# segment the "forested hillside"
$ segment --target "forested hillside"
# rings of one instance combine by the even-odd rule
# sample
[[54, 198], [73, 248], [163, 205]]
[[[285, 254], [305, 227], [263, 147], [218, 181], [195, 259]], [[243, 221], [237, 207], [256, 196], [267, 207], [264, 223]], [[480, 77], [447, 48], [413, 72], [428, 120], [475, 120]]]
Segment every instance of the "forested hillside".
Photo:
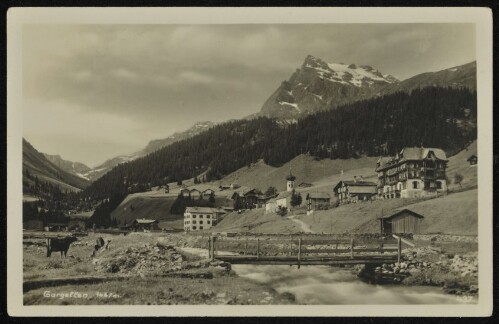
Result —
[[125, 194], [129, 183], [154, 185], [191, 178], [207, 170], [206, 180], [218, 179], [227, 174], [260, 159], [273, 166], [279, 166], [302, 153], [309, 153], [315, 156], [329, 158], [353, 158], [363, 155], [373, 156], [394, 154], [405, 146], [425, 146], [442, 148], [450, 155], [456, 152], [476, 138], [476, 93], [466, 89], [457, 89], [429, 87], [422, 89], [417, 89], [409, 93], [396, 93], [343, 106], [335, 110], [324, 111], [301, 119], [295, 124], [286, 125], [267, 118], [233, 121], [221, 124], [193, 137], [173, 144], [137, 160], [119, 165], [87, 188], [83, 195], [100, 199], [116, 194]]

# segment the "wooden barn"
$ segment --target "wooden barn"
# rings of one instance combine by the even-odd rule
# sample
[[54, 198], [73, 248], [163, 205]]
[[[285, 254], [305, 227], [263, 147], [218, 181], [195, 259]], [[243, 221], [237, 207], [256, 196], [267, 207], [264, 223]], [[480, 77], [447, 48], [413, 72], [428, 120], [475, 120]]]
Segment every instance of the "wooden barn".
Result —
[[158, 220], [148, 219], [136, 219], [133, 223], [133, 227], [137, 230], [142, 230], [146, 231], [155, 230], [159, 230], [159, 226], [158, 225], [159, 221]]
[[306, 197], [307, 205], [307, 209], [308, 211], [315, 210], [325, 210], [329, 209], [330, 205], [330, 200], [331, 198], [329, 194], [324, 192], [311, 192], [313, 193], [309, 193]]
[[476, 155], [472, 155], [466, 160], [469, 162], [470, 166], [478, 165], [477, 164], [477, 159], [478, 159]]
[[379, 219], [380, 223], [380, 229], [382, 234], [396, 234], [407, 233], [420, 234], [420, 226], [424, 216], [412, 211], [408, 209], [403, 209], [392, 214], [380, 217]]

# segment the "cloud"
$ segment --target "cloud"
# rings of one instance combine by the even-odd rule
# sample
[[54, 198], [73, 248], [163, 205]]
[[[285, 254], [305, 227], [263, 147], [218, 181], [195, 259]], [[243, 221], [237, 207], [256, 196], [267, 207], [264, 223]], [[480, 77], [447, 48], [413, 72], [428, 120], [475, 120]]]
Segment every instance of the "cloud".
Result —
[[[369, 24], [203, 25], [111, 25], [26, 25], [23, 30], [23, 98], [28, 103], [22, 108], [26, 118], [25, 132], [45, 138], [47, 143], [59, 136], [60, 152], [73, 149], [64, 134], [71, 134], [72, 141], [99, 143], [114, 143], [122, 150], [140, 146], [152, 139], [164, 137], [187, 128], [197, 121], [209, 120], [218, 121], [241, 117], [257, 112], [271, 93], [301, 65], [306, 55], [311, 54], [330, 62], [340, 62], [371, 65], [381, 71], [403, 79], [418, 73], [441, 69], [475, 60], [473, 26], [464, 24]], [[44, 133], [54, 135], [50, 139]]]
[[131, 81], [132, 82], [136, 82], [138, 79], [138, 75], [135, 73], [125, 68], [118, 68], [110, 71], [110, 74], [114, 77], [123, 80]]
[[213, 82], [214, 80], [213, 78], [207, 75], [193, 71], [182, 71], [178, 76], [179, 80], [187, 83], [191, 83], [208, 84]]

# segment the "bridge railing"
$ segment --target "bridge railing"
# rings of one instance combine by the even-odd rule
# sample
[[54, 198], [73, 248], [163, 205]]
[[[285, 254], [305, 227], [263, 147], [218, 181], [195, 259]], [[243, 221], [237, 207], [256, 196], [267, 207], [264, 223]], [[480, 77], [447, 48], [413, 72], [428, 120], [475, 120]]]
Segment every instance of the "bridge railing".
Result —
[[367, 239], [342, 238], [338, 239], [334, 238], [303, 238], [294, 236], [290, 236], [288, 239], [280, 237], [276, 238], [231, 238], [211, 236], [207, 242], [209, 253], [211, 259], [258, 260], [276, 260], [280, 261], [289, 260], [296, 260], [299, 265], [301, 260], [314, 260], [333, 259], [337, 260], [365, 258], [366, 259], [379, 259], [396, 258], [400, 262], [401, 252], [401, 239], [395, 236], [378, 239], [371, 238]]

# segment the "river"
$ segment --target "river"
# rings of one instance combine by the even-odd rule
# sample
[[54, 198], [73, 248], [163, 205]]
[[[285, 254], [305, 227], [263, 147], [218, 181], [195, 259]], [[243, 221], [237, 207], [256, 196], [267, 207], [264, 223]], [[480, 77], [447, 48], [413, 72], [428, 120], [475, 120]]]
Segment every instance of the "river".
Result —
[[[279, 293], [289, 292], [294, 295], [298, 304], [348, 305], [361, 304], [443, 304], [455, 304], [477, 302], [476, 298], [465, 298], [447, 294], [437, 287], [390, 285], [376, 285], [364, 283], [348, 269], [325, 266], [303, 266], [299, 269], [295, 266], [257, 265], [232, 265], [232, 269], [241, 277], [272, 287]], [[183, 248], [184, 251], [207, 257], [207, 251], [203, 249]]]

